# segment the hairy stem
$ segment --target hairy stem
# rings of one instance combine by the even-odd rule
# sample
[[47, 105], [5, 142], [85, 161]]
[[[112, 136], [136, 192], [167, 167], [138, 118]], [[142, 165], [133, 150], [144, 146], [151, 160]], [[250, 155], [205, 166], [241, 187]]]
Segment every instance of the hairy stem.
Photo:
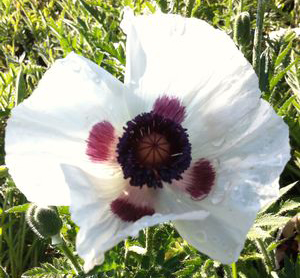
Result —
[[57, 235], [52, 237], [52, 241], [57, 248], [64, 253], [69, 260], [70, 260], [73, 267], [77, 272], [76, 274], [81, 273], [82, 271], [82, 270], [78, 262], [77, 263], [77, 259], [73, 254], [73, 253], [68, 247], [65, 241], [60, 235]]
[[238, 278], [237, 271], [236, 263], [234, 263], [236, 262], [232, 263], [232, 278]]
[[261, 48], [262, 38], [263, 22], [264, 18], [265, 2], [267, 0], [258, 0], [257, 12], [256, 21], [256, 25], [254, 37], [253, 57], [253, 61], [252, 63], [257, 75], [260, 76], [260, 64]]
[[274, 267], [273, 263], [268, 253], [268, 252], [265, 247], [264, 242], [260, 239], [258, 239], [256, 240], [258, 247], [263, 255], [265, 263], [266, 268], [269, 273], [271, 272]]

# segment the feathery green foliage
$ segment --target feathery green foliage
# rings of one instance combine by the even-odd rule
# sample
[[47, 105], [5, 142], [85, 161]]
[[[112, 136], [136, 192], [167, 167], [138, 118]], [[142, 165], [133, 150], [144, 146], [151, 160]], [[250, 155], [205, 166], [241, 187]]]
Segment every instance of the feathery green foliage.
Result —
[[[24, 212], [29, 206], [27, 201], [14, 185], [5, 166], [4, 139], [5, 125], [11, 109], [29, 96], [46, 70], [57, 59], [65, 56], [72, 51], [89, 58], [123, 82], [126, 59], [125, 54], [125, 36], [120, 27], [124, 6], [129, 5], [137, 14], [152, 13], [159, 10], [168, 13], [176, 13], [184, 16], [200, 18], [223, 30], [233, 37], [233, 29], [235, 20], [241, 12], [249, 12], [247, 44], [240, 48], [249, 62], [252, 58], [257, 1], [242, 1], [158, 0], [120, 0], [47, 0], [43, 1], [33, 0], [3, 0], [0, 4], [0, 158], [0, 182], [0, 277], [31, 277], [208, 277], [233, 277], [230, 266], [220, 264], [201, 254], [182, 240], [170, 224], [160, 225], [141, 232], [137, 238], [131, 238], [119, 244], [106, 254], [105, 262], [88, 275], [78, 273], [62, 248], [57, 250], [47, 239], [43, 240], [36, 237], [26, 224]], [[266, 1], [259, 74], [262, 97], [269, 102], [290, 127], [292, 157], [280, 179], [280, 183], [283, 188], [281, 198], [262, 210], [249, 234], [245, 247], [237, 264], [237, 277], [296, 277], [300, 274], [299, 260], [293, 261], [286, 259], [284, 268], [280, 270], [275, 269], [276, 240], [278, 231], [290, 218], [299, 212], [300, 202], [300, 184], [296, 183], [300, 177], [300, 92], [299, 39], [293, 31], [289, 30], [276, 38], [271, 37], [271, 31], [298, 25], [300, 8], [297, 1], [276, 0]], [[74, 253], [77, 228], [71, 220], [68, 208], [59, 206], [58, 210], [63, 222], [61, 233], [66, 240], [68, 250]], [[82, 260], [74, 255], [79, 264], [83, 264]]]

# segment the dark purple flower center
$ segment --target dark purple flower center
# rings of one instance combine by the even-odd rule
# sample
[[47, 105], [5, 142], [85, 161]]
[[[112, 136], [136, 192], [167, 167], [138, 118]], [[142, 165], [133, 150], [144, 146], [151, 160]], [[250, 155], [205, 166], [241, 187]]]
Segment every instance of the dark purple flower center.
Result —
[[149, 187], [162, 187], [162, 181], [170, 183], [174, 179], [178, 180], [182, 178], [181, 175], [189, 166], [191, 162], [191, 146], [188, 139], [188, 135], [185, 129], [178, 123], [156, 113], [151, 112], [141, 114], [137, 116], [132, 120], [127, 123], [122, 136], [119, 140], [117, 147], [117, 159], [123, 169], [124, 179], [129, 178], [131, 186], [141, 186], [146, 185]]

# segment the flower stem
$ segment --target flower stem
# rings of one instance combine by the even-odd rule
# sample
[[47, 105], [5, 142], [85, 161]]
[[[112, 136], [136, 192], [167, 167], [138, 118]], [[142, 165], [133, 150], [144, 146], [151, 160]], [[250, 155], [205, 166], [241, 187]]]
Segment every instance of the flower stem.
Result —
[[243, 8], [244, 8], [243, 4], [243, 0], [240, 0], [239, 9], [240, 14], [242, 11], [243, 13]]
[[273, 268], [273, 264], [271, 259], [268, 253], [268, 251], [267, 251], [263, 242], [261, 239], [257, 239], [256, 241], [259, 248], [263, 255], [265, 263], [267, 270], [270, 273], [271, 272]]
[[82, 272], [82, 270], [78, 262], [77, 263], [77, 259], [73, 254], [73, 253], [68, 247], [64, 239], [59, 234], [57, 235], [56, 235], [51, 238], [52, 240], [52, 244], [53, 244], [62, 252], [63, 252], [70, 261], [77, 275]]
[[232, 4], [232, 0], [229, 0], [228, 3], [228, 9], [229, 9], [227, 18], [226, 19], [226, 27], [229, 28], [230, 26], [231, 19], [233, 10], [232, 8], [233, 8]]
[[237, 269], [235, 261], [233, 264], [232, 262], [232, 278], [238, 278]]
[[147, 227], [146, 230], [146, 247], [147, 253], [151, 258], [153, 247], [153, 236], [154, 228], [152, 227]]
[[253, 61], [252, 63], [258, 77], [260, 76], [260, 62], [261, 50], [262, 36], [263, 24], [265, 5], [265, 0], [258, 0], [257, 12], [256, 21], [256, 25], [254, 37], [253, 57]]

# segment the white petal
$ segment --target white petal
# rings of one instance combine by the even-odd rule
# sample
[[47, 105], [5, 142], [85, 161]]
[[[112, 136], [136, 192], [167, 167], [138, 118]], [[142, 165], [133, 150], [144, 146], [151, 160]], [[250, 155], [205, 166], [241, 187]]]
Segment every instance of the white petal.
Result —
[[[214, 28], [205, 22], [197, 19], [187, 19], [177, 15], [156, 14], [149, 16], [139, 16], [127, 15], [123, 22], [123, 28], [127, 35], [127, 59], [125, 83], [139, 96], [146, 100], [146, 104], [141, 105], [141, 109], [147, 108], [151, 110], [151, 106], [157, 97], [164, 94], [179, 97], [187, 107], [187, 124], [197, 125], [197, 130], [203, 130], [202, 137], [197, 133], [195, 138], [210, 138], [221, 133], [219, 129], [224, 132], [228, 125], [234, 124], [240, 117], [248, 112], [257, 104], [259, 95], [257, 79], [251, 66], [236, 47], [231, 39], [223, 32]], [[199, 118], [199, 111], [210, 119], [210, 122]], [[208, 129], [213, 125], [212, 130]]]
[[126, 182], [124, 181], [122, 172], [116, 172], [112, 173], [103, 171], [96, 176], [92, 176], [75, 167], [67, 165], [63, 165], [64, 174], [71, 190], [71, 205], [70, 207], [72, 218], [80, 228], [77, 238], [77, 252], [85, 261], [85, 271], [88, 271], [98, 264], [102, 264], [104, 257], [104, 253], [121, 241], [129, 236], [137, 236], [138, 232], [143, 228], [172, 220], [181, 219], [204, 219], [210, 214], [205, 211], [199, 211], [175, 213], [156, 213], [151, 216], [145, 216], [135, 222], [125, 222], [120, 220], [117, 216], [113, 214], [110, 208], [111, 202], [119, 196], [126, 187]]
[[[56, 61], [52, 67], [47, 71], [32, 95], [17, 107], [12, 110], [12, 115], [8, 122], [6, 133], [6, 162], [13, 178], [17, 185], [30, 201], [52, 205], [67, 205], [69, 201], [69, 191], [60, 168], [61, 163], [79, 164], [88, 160], [86, 154], [86, 143], [91, 127], [96, 123], [103, 120], [108, 120], [119, 130], [128, 117], [126, 108], [122, 100], [123, 86], [117, 79], [90, 61], [73, 53], [66, 58]], [[118, 112], [112, 114], [113, 109]]]
[[[254, 221], [259, 205], [251, 201], [247, 205], [240, 200], [228, 197], [221, 203], [213, 204], [209, 198], [199, 201], [192, 200], [189, 196], [185, 195], [179, 190], [169, 188], [168, 195], [164, 195], [164, 208], [175, 213], [184, 209], [188, 216], [188, 211], [207, 211], [210, 213], [206, 219], [182, 219], [173, 221], [174, 224], [180, 235], [201, 252], [209, 256], [213, 259], [221, 261], [223, 263], [229, 263], [237, 260], [240, 252], [242, 250], [247, 233]], [[258, 194], [250, 189], [248, 195], [250, 200], [255, 200], [259, 199]], [[169, 199], [171, 201], [165, 201]], [[241, 181], [241, 186], [243, 185]]]
[[207, 219], [200, 221], [188, 221], [182, 220], [174, 222], [175, 227], [181, 236], [190, 244], [203, 253], [211, 257], [212, 259], [220, 261], [221, 263], [228, 264], [237, 261], [240, 253], [244, 245], [245, 238], [246, 233], [238, 228], [240, 219], [231, 220], [236, 226], [232, 227], [228, 225], [229, 224], [221, 219], [214, 218], [216, 216], [212, 216]]
[[[210, 198], [221, 199], [226, 195], [226, 191], [230, 192], [235, 189], [237, 191], [233, 195], [240, 201], [248, 201], [253, 203], [257, 202], [258, 209], [277, 197], [279, 188], [277, 182], [279, 176], [290, 158], [290, 152], [288, 126], [283, 121], [270, 107], [267, 102], [261, 100], [259, 108], [251, 115], [249, 115], [250, 119], [244, 119], [245, 125], [241, 124], [235, 127], [236, 129], [229, 130], [223, 145], [213, 156], [218, 162], [216, 167], [217, 175], [217, 183], [214, 191]], [[248, 194], [249, 188], [259, 197], [251, 199]], [[239, 136], [233, 137], [240, 132]]]
[[[228, 130], [229, 140], [224, 142], [224, 153], [216, 151], [214, 158], [219, 162], [214, 164], [216, 175], [216, 183], [212, 191], [207, 198], [201, 201], [194, 201], [177, 188], [171, 187], [173, 193], [169, 193], [166, 198], [177, 200], [170, 209], [173, 213], [176, 208], [176, 203], [190, 210], [205, 210], [211, 213], [204, 221], [175, 221], [174, 223], [179, 232], [186, 240], [200, 251], [224, 263], [230, 263], [237, 259], [242, 248], [248, 231], [252, 225], [258, 211], [263, 206], [277, 197], [279, 192], [278, 178], [290, 157], [290, 150], [287, 124], [283, 123], [282, 119], [276, 115], [267, 102], [261, 101], [260, 106], [247, 122], [243, 130], [243, 136], [235, 138], [235, 131]], [[234, 128], [243, 128], [242, 124]], [[171, 202], [164, 202], [166, 207]]]
[[[263, 204], [273, 199], [278, 193], [277, 179], [289, 157], [288, 131], [286, 125], [260, 97], [257, 78], [251, 66], [227, 35], [198, 19], [187, 19], [174, 15], [157, 14], [146, 17], [127, 16], [123, 23], [127, 38], [127, 52], [126, 85], [133, 88], [136, 95], [146, 99], [150, 110], [153, 102], [162, 94], [177, 96], [186, 107], [186, 118], [182, 125], [188, 129], [192, 146], [193, 161], [203, 158], [211, 161], [216, 167], [216, 186], [208, 197], [202, 201], [194, 201], [174, 188], [173, 191], [164, 190], [160, 197], [161, 211], [175, 213], [202, 210], [209, 211], [211, 215], [203, 221], [174, 221], [180, 233], [199, 250], [225, 263], [236, 260], [241, 250], [247, 233], [254, 220], [257, 212]], [[202, 242], [200, 234], [209, 236], [207, 242]], [[138, 64], [139, 72], [134, 68], [138, 60], [142, 62]]]
[[[245, 242], [246, 236], [255, 219], [257, 213], [261, 206], [262, 200], [271, 200], [278, 191], [278, 185], [275, 180], [273, 185], [259, 185], [253, 186], [237, 176], [232, 186], [225, 189], [225, 195], [210, 197], [198, 202], [196, 201], [182, 200], [183, 203], [190, 204], [191, 208], [196, 209], [196, 208], [206, 210], [210, 212], [210, 216], [201, 221], [174, 221], [175, 227], [183, 238], [200, 251], [214, 259], [226, 264], [231, 263], [237, 260]], [[225, 180], [232, 177], [224, 177], [220, 182]], [[216, 186], [223, 186], [223, 184], [219, 184]]]

